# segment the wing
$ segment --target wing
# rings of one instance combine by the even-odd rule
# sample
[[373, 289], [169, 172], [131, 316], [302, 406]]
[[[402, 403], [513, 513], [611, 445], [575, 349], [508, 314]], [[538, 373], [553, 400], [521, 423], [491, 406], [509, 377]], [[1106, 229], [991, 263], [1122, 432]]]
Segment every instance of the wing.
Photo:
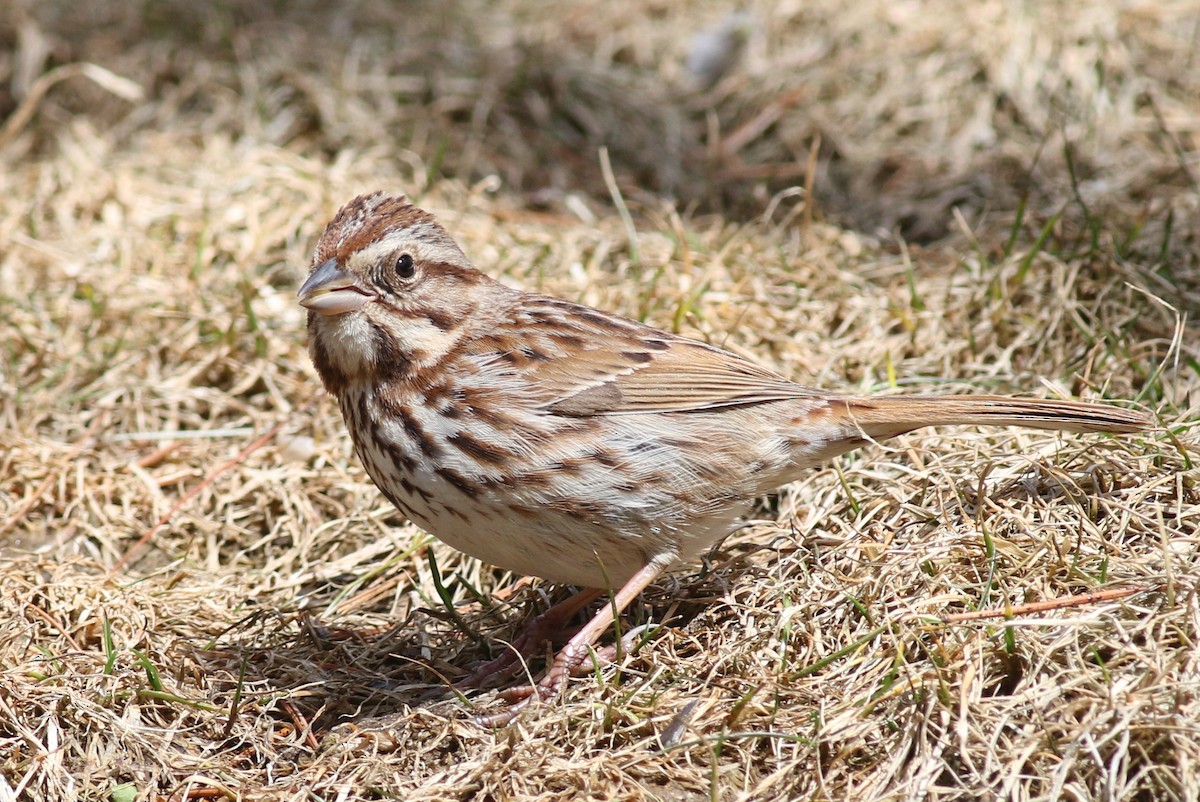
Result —
[[493, 368], [504, 368], [519, 372], [523, 380], [534, 387], [546, 410], [569, 417], [673, 411], [686, 412], [814, 396], [815, 391], [791, 382], [732, 353], [632, 321], [560, 299], [526, 296], [515, 315], [523, 336], [519, 344], [498, 334], [474, 338], [469, 352]]

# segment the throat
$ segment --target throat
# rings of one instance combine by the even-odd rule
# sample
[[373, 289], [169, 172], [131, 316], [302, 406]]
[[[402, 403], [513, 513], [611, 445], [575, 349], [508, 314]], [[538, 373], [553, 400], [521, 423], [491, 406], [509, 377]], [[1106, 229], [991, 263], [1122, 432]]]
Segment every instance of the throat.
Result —
[[346, 314], [333, 319], [320, 317], [310, 312], [309, 330], [311, 355], [313, 363], [329, 391], [339, 397], [351, 383], [373, 381], [379, 364], [381, 347], [389, 350], [386, 339], [364, 314]]

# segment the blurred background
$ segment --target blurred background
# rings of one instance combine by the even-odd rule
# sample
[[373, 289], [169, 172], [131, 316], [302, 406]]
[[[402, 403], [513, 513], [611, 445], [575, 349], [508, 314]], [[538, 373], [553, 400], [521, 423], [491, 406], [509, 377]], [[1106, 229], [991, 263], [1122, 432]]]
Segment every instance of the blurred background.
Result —
[[[7, 159], [32, 159], [87, 129], [117, 149], [161, 131], [153, 146], [169, 147], [173, 135], [273, 145], [325, 165], [368, 159], [406, 167], [414, 195], [447, 176], [470, 185], [481, 181], [532, 209], [610, 202], [598, 150], [605, 147], [617, 184], [630, 200], [745, 218], [762, 214], [781, 191], [804, 186], [812, 193], [813, 212], [866, 232], [930, 243], [967, 225], [1007, 228], [1020, 208], [1038, 224], [1078, 199], [1070, 214], [1087, 212], [1129, 229], [1131, 246], [1172, 249], [1172, 262], [1195, 257], [1182, 238], [1161, 236], [1168, 217], [1178, 232], [1195, 230], [1198, 11], [1190, 0], [1064, 2], [872, 0], [851, 4], [822, 0], [746, 3], [627, 0], [567, 3], [532, 0], [420, 2], [39, 2], [12, 0], [0, 13], [0, 114], [9, 120], [3, 137]], [[39, 86], [58, 66], [93, 63], [137, 85], [136, 98], [82, 77]], [[46, 93], [16, 122], [10, 116], [32, 93]]]

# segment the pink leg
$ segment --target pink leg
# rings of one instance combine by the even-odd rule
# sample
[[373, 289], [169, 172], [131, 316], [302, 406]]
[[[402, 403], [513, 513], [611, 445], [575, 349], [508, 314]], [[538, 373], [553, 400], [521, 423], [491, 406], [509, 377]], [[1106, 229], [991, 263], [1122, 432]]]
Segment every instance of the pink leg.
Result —
[[537, 616], [505, 650], [501, 655], [477, 668], [472, 674], [454, 684], [456, 688], [462, 690], [482, 687], [489, 682], [503, 679], [520, 667], [525, 659], [529, 658], [544, 641], [552, 640], [575, 615], [603, 592], [596, 589], [583, 589]]
[[615, 663], [620, 656], [633, 652], [642, 637], [649, 631], [655, 629], [654, 625], [644, 624], [624, 632], [619, 642], [606, 645], [601, 648], [597, 648], [585, 653], [584, 659], [571, 669], [570, 676], [575, 677], [584, 676], [595, 671], [599, 667]]
[[561, 650], [541, 681], [537, 685], [511, 689], [500, 694], [513, 704], [499, 712], [477, 718], [478, 723], [492, 727], [504, 726], [516, 718], [522, 710], [536, 700], [546, 700], [558, 696], [562, 691], [570, 674], [583, 662], [592, 646], [614, 621], [614, 616], [622, 611], [653, 581], [660, 575], [670, 560], [656, 560], [641, 569], [629, 579], [616, 594], [609, 604], [603, 605], [596, 614]]

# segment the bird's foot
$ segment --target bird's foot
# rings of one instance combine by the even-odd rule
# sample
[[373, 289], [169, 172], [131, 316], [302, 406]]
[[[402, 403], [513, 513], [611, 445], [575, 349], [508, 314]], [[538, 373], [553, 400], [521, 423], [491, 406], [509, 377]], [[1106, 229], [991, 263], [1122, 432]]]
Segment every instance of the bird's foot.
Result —
[[570, 644], [562, 650], [542, 679], [537, 684], [518, 686], [500, 691], [498, 695], [509, 705], [497, 712], [476, 717], [475, 721], [485, 727], [496, 728], [505, 726], [513, 721], [528, 707], [536, 703], [552, 701], [560, 696], [566, 685], [568, 678], [585, 675], [614, 662], [622, 655], [630, 653], [644, 633], [650, 629], [652, 625], [643, 625], [626, 632], [619, 642], [597, 650], [586, 648], [575, 650]]
[[505, 651], [494, 659], [479, 666], [468, 676], [454, 683], [455, 690], [478, 689], [493, 686], [508, 678], [522, 668], [544, 642], [561, 641], [563, 632], [571, 618], [600, 594], [598, 590], [585, 589], [558, 603], [536, 617], [511, 644], [507, 644]]

